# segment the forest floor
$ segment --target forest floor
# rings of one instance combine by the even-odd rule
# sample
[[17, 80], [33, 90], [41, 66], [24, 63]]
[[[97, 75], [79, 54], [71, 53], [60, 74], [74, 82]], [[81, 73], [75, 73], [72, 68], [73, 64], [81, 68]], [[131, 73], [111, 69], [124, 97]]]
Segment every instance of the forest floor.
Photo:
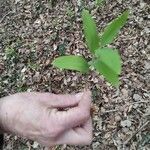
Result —
[[[95, 110], [93, 117], [94, 135], [93, 141], [90, 146], [82, 147], [69, 146], [65, 145], [59, 147], [55, 147], [56, 150], [114, 150], [146, 150], [150, 149], [150, 44], [150, 0], [106, 0], [100, 7], [96, 7], [93, 0], [59, 0], [55, 1], [45, 0], [0, 0], [0, 97], [4, 96], [16, 93], [16, 92], [31, 91], [50, 92], [59, 94], [72, 93], [82, 91], [88, 83], [88, 85], [93, 94], [93, 103]], [[88, 75], [83, 75], [73, 71], [61, 71], [53, 67], [51, 63], [58, 55], [74, 54], [83, 55], [87, 59], [92, 58], [87, 49], [83, 35], [81, 15], [81, 11], [84, 7], [89, 9], [96, 20], [99, 31], [103, 29], [110, 21], [126, 9], [130, 9], [130, 16], [128, 21], [113, 44], [109, 45], [119, 49], [123, 63], [123, 70], [120, 78], [121, 84], [118, 90], [111, 86], [100, 76], [93, 72]], [[38, 143], [24, 139], [20, 137], [9, 135], [5, 135], [5, 150], [40, 150], [44, 149]]]

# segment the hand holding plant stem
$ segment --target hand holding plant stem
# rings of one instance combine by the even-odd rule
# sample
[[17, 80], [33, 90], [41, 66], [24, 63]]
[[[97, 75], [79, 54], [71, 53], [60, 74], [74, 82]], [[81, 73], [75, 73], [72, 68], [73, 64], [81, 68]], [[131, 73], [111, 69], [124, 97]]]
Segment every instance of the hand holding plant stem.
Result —
[[94, 65], [95, 70], [102, 74], [106, 79], [109, 82], [114, 86], [117, 87], [119, 86], [119, 76], [121, 73], [121, 59], [119, 54], [118, 51], [111, 48], [107, 47], [108, 44], [112, 43], [114, 39], [117, 35], [128, 19], [129, 11], [124, 11], [119, 17], [115, 19], [105, 28], [103, 34], [102, 32], [100, 37], [99, 34], [97, 30], [95, 21], [94, 20], [87, 10], [83, 10], [82, 15], [84, 33], [87, 45], [89, 49], [93, 56], [93, 58], [91, 62], [90, 60], [90, 64], [86, 61], [86, 59], [81, 56], [75, 56], [73, 55], [69, 56], [65, 56], [59, 57], [54, 60], [52, 64], [57, 67], [63, 69], [74, 70], [78, 71], [82, 73], [88, 73], [91, 64], [93, 67]]
[[19, 135], [38, 142], [42, 145], [49, 147], [62, 144], [77, 145], [89, 145], [92, 140], [92, 122], [90, 114], [91, 98], [91, 91], [86, 91], [77, 94], [57, 95], [49, 93], [43, 93], [31, 92], [19, 93], [9, 96], [0, 99], [0, 128], [2, 133], [10, 133], [15, 135]]

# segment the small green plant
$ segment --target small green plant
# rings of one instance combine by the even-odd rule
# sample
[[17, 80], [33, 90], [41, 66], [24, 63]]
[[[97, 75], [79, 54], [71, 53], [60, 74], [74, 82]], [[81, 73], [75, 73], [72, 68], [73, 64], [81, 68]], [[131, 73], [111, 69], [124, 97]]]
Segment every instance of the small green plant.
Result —
[[119, 76], [121, 72], [121, 58], [118, 52], [119, 51], [108, 47], [108, 44], [112, 43], [114, 39], [117, 35], [126, 22], [128, 18], [129, 12], [127, 11], [123, 12], [120, 16], [115, 19], [110, 23], [107, 26], [104, 30], [99, 36], [99, 34], [97, 30], [95, 21], [87, 10], [83, 10], [82, 15], [84, 33], [87, 45], [89, 49], [93, 56], [92, 60], [88, 63], [85, 58], [81, 56], [73, 56], [75, 55], [67, 56], [62, 56], [55, 59], [52, 63], [55, 67], [57, 67], [61, 69], [65, 69], [74, 70], [78, 71], [82, 73], [88, 73], [90, 66], [94, 67], [96, 71], [97, 71], [105, 77], [107, 81], [109, 81], [113, 86], [118, 87], [119, 85]]
[[18, 61], [17, 60], [19, 56], [15, 49], [11, 46], [8, 46], [6, 47], [4, 53], [5, 51], [5, 56], [6, 60], [10, 61], [10, 60], [14, 61]]
[[15, 57], [16, 55], [16, 54], [15, 50], [11, 47], [6, 47], [5, 50], [5, 54], [8, 59], [12, 58], [10, 57]]
[[96, 6], [100, 6], [104, 1], [105, 0], [95, 0], [95, 4]]

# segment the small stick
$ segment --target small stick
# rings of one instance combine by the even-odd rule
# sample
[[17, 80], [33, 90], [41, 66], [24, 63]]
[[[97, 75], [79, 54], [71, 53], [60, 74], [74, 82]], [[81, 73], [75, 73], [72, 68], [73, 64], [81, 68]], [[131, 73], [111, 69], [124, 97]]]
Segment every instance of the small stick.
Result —
[[10, 14], [15, 12], [11, 11], [9, 12], [5, 15], [3, 17], [0, 21], [0, 25], [2, 23], [5, 18], [6, 17]]
[[102, 113], [103, 114], [110, 113], [118, 111], [118, 109], [114, 109], [112, 110], [108, 110]]
[[145, 122], [139, 129], [136, 130], [138, 131], [134, 131], [136, 132], [132, 134], [130, 138], [127, 139], [124, 143], [124, 145], [127, 145], [136, 134], [141, 131], [144, 127], [148, 125], [150, 121]]
[[148, 103], [150, 101], [139, 101], [137, 102], [130, 103], [133, 105], [134, 104], [144, 103]]

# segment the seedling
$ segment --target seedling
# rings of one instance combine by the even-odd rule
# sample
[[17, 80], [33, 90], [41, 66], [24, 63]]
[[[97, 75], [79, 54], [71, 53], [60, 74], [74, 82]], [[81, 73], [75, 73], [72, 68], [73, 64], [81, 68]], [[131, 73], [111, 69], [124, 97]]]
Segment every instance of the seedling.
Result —
[[105, 0], [95, 0], [95, 4], [97, 7], [101, 5], [104, 1]]
[[6, 47], [5, 50], [5, 55], [7, 59], [9, 59], [13, 57], [16, 57], [16, 53], [15, 49], [14, 49], [10, 46], [8, 47]]
[[67, 56], [62, 56], [55, 59], [52, 63], [55, 67], [62, 69], [74, 70], [78, 71], [82, 73], [88, 73], [89, 69], [91, 68], [90, 66], [94, 67], [95, 70], [104, 76], [106, 80], [112, 84], [113, 86], [118, 87], [119, 85], [119, 76], [121, 73], [121, 58], [118, 52], [118, 50], [114, 49], [108, 47], [108, 44], [112, 43], [114, 39], [117, 35], [126, 22], [128, 18], [129, 13], [128, 11], [124, 11], [120, 16], [115, 19], [110, 23], [107, 26], [101, 34], [99, 34], [97, 30], [95, 21], [87, 10], [83, 10], [82, 15], [84, 33], [87, 45], [93, 57], [91, 61], [89, 62], [82, 56], [73, 56], [75, 55]]

